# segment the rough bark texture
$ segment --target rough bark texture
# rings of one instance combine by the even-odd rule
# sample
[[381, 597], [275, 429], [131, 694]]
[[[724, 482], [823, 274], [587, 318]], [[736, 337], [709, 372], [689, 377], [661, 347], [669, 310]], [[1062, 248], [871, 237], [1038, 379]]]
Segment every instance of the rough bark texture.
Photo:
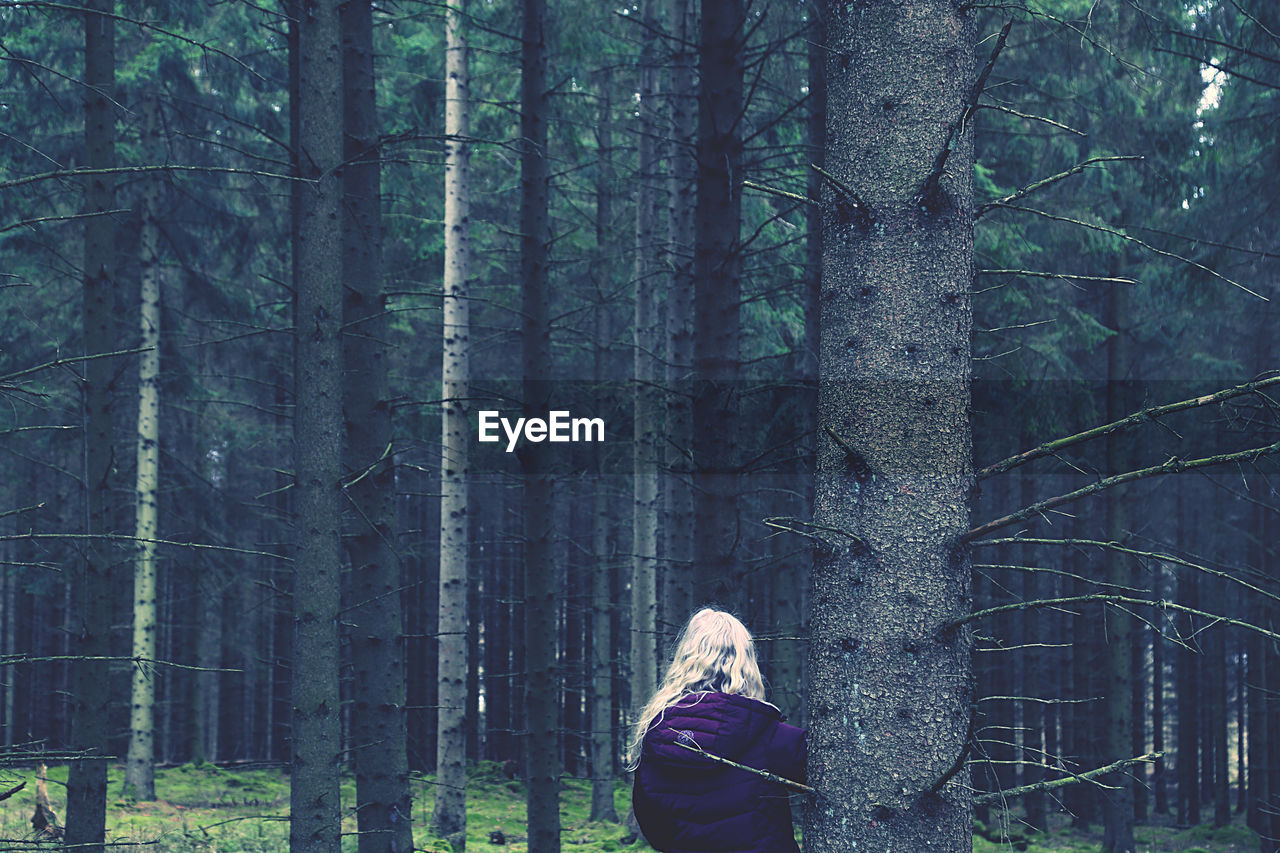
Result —
[[[160, 369], [161, 283], [159, 210], [162, 186], [158, 178], [150, 178], [143, 187], [141, 201], [140, 264], [141, 268], [139, 361], [138, 416], [137, 420], [134, 535], [138, 539], [134, 556], [132, 654], [135, 660], [131, 675], [130, 734], [125, 773], [125, 796], [145, 801], [155, 800], [154, 767], [154, 729], [156, 636], [157, 616], [156, 540], [158, 527]], [[159, 101], [149, 97], [143, 106], [144, 146], [149, 150], [158, 151]]]
[[[807, 851], [970, 851], [971, 803], [959, 765], [969, 732], [972, 694], [969, 632], [945, 627], [970, 609], [969, 554], [963, 543], [973, 482], [969, 416], [972, 236], [972, 140], [961, 121], [973, 77], [974, 20], [947, 0], [871, 0], [834, 7], [828, 25], [828, 123], [826, 168], [839, 183], [823, 187], [824, 261], [819, 388], [818, 477], [813, 535], [820, 539], [814, 569], [811, 613], [808, 782], [819, 791], [805, 813], [805, 846]], [[949, 138], [952, 146], [937, 194], [921, 194]]]
[[[560, 760], [558, 715], [559, 693], [556, 676], [557, 609], [556, 605], [557, 573], [552, 562], [552, 514], [553, 480], [547, 469], [545, 443], [526, 442], [519, 452], [524, 476], [523, 493], [524, 539], [525, 768], [530, 853], [556, 853], [560, 850], [559, 793]], [[550, 407], [551, 366], [548, 271], [551, 238], [548, 205], [547, 121], [549, 108], [546, 77], [545, 0], [524, 0], [522, 47], [521, 186], [522, 365], [525, 417], [545, 417]]]
[[438, 696], [437, 779], [432, 826], [433, 834], [448, 840], [455, 851], [464, 850], [466, 821], [466, 763], [468, 646], [466, 637], [469, 576], [469, 521], [468, 494], [470, 438], [467, 418], [470, 372], [470, 332], [468, 282], [470, 273], [469, 178], [469, 69], [467, 43], [463, 30], [465, 3], [451, 5], [446, 13], [445, 196], [445, 246], [442, 386], [443, 390], [440, 531]]
[[290, 845], [291, 853], [338, 853], [340, 825], [339, 768], [341, 756], [339, 683], [338, 685], [342, 500], [340, 479], [342, 456], [342, 282], [341, 185], [337, 170], [343, 159], [342, 115], [342, 66], [338, 0], [318, 0], [302, 4], [299, 17], [298, 170], [307, 183], [298, 194], [295, 341], [295, 397], [294, 442], [296, 534], [293, 595], [294, 623], [292, 674]]
[[[80, 660], [73, 665], [71, 743], [86, 756], [71, 764], [68, 777], [66, 843], [88, 853], [100, 853], [104, 841], [107, 778], [109, 673], [100, 660]], [[86, 4], [85, 25], [84, 128], [85, 168], [110, 170], [115, 164], [115, 119], [112, 100], [115, 88], [115, 42], [112, 0], [91, 0]], [[114, 463], [112, 432], [111, 384], [114, 367], [110, 359], [96, 358], [84, 363], [86, 533], [96, 537], [110, 532], [110, 502]], [[85, 221], [83, 298], [84, 350], [86, 355], [110, 352], [117, 347], [112, 322], [115, 292], [115, 229], [110, 215], [97, 215]], [[89, 539], [75, 585], [75, 615], [71, 627], [71, 652], [87, 658], [110, 655], [111, 599], [111, 550], [103, 539]], [[84, 212], [89, 214], [114, 209], [114, 175], [95, 175], [86, 182]]]
[[734, 605], [742, 592], [740, 535], [737, 502], [736, 449], [737, 380], [739, 371], [741, 248], [739, 241], [741, 213], [744, 16], [743, 0], [702, 0], [699, 67], [700, 71], [694, 270], [694, 363], [697, 379], [693, 404], [693, 429], [696, 598]]

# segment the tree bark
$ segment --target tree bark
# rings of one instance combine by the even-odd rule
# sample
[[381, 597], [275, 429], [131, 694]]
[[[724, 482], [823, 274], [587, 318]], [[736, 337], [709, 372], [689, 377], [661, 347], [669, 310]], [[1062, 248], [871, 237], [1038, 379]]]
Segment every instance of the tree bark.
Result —
[[634, 269], [633, 370], [634, 394], [631, 595], [631, 678], [633, 720], [637, 718], [656, 688], [658, 664], [657, 546], [658, 542], [658, 397], [655, 386], [658, 339], [655, 250], [656, 188], [658, 161], [656, 107], [657, 91], [654, 53], [657, 26], [653, 10], [654, 0], [643, 0], [639, 11], [644, 34], [639, 70], [639, 120], [637, 134], [638, 167], [634, 243], [635, 256]]
[[[557, 853], [560, 849], [559, 792], [559, 688], [556, 673], [557, 606], [557, 573], [552, 562], [552, 519], [553, 479], [547, 468], [546, 444], [526, 442], [519, 451], [523, 475], [524, 562], [525, 752], [529, 853]], [[524, 0], [522, 53], [521, 162], [521, 236], [522, 319], [521, 336], [525, 417], [547, 417], [551, 394], [551, 334], [549, 312], [549, 251], [551, 240], [548, 206], [549, 174], [547, 151], [548, 92], [547, 87], [546, 0]]]
[[407, 750], [406, 688], [402, 644], [401, 570], [395, 543], [395, 474], [386, 342], [389, 330], [382, 265], [381, 167], [371, 4], [368, 0], [350, 0], [341, 5], [344, 135], [342, 247], [343, 257], [343, 398], [346, 432], [346, 495], [351, 507], [347, 548], [352, 574], [354, 602], [348, 613], [354, 700], [350, 705], [357, 808], [359, 853], [409, 853], [413, 848]]
[[470, 264], [470, 112], [468, 44], [464, 30], [466, 3], [452, 4], [446, 12], [445, 195], [445, 245], [442, 389], [442, 493], [440, 513], [439, 642], [439, 705], [437, 748], [437, 784], [431, 830], [458, 851], [464, 850], [466, 822], [467, 624], [469, 577], [469, 450], [468, 405], [470, 374], [470, 317], [469, 290]]
[[290, 844], [291, 853], [338, 853], [340, 817], [339, 768], [342, 753], [338, 683], [341, 555], [342, 371], [342, 189], [338, 173], [343, 160], [342, 106], [342, 62], [338, 0], [315, 0], [301, 6], [298, 22], [298, 170], [306, 184], [298, 194], [296, 275], [294, 444], [296, 536], [293, 594]]
[[[938, 630], [950, 619], [969, 612], [968, 502], [973, 485], [969, 415], [972, 239], [972, 140], [962, 120], [973, 78], [974, 25], [971, 14], [944, 0], [872, 1], [832, 9], [828, 32], [827, 184], [822, 202], [825, 252], [819, 385], [819, 444], [814, 536], [819, 538], [813, 576], [809, 670], [809, 784], [821, 792], [806, 811], [804, 838], [807, 851], [970, 851], [973, 809], [960, 769], [971, 727], [971, 632]], [[925, 192], [943, 150], [950, 152], [936, 192]]]
[[[613, 704], [613, 619], [612, 578], [614, 559], [606, 456], [597, 454], [591, 483], [594, 525], [591, 554], [595, 556], [589, 570], [591, 590], [590, 644], [588, 698], [592, 790], [590, 820], [617, 822], [614, 793]], [[593, 336], [596, 348], [592, 378], [598, 387], [608, 380], [607, 360], [612, 334], [607, 294], [611, 288], [610, 263], [613, 209], [612, 73], [607, 67], [601, 75], [598, 115], [596, 130], [598, 158], [596, 181], [596, 253], [593, 275], [596, 288], [596, 300], [593, 315]]]
[[[1103, 608], [1107, 649], [1106, 740], [1105, 763], [1129, 757], [1132, 744], [1133, 671], [1132, 664], [1133, 620], [1122, 608]], [[1106, 402], [1108, 421], [1113, 422], [1131, 411], [1128, 389], [1128, 379], [1131, 361], [1127, 287], [1111, 287], [1108, 298], [1107, 321], [1114, 333], [1108, 343]], [[1103, 850], [1107, 853], [1134, 853], [1133, 783], [1127, 771], [1120, 771], [1103, 780], [1112, 789], [1105, 791]], [[1106, 495], [1107, 540], [1122, 543], [1128, 536], [1126, 489], [1118, 488]], [[1109, 550], [1106, 556], [1107, 579], [1113, 588], [1134, 588], [1130, 556]], [[1105, 451], [1108, 476], [1129, 469], [1128, 437], [1113, 434], [1107, 438]]]
[[692, 410], [695, 532], [694, 555], [695, 597], [735, 607], [741, 597], [741, 534], [738, 514], [737, 427], [740, 330], [741, 248], [739, 241], [741, 213], [744, 28], [745, 12], [743, 0], [705, 0], [701, 3], [699, 108], [697, 152], [697, 195], [695, 213], [693, 354], [696, 380]]
[[[140, 254], [141, 277], [140, 298], [139, 379], [136, 448], [135, 505], [134, 535], [137, 539], [133, 572], [132, 653], [134, 660], [131, 676], [130, 733], [125, 774], [125, 796], [142, 801], [155, 800], [154, 765], [154, 722], [155, 688], [158, 672], [153, 662], [156, 658], [157, 601], [156, 546], [158, 527], [161, 302], [163, 274], [160, 261], [160, 217], [161, 178], [155, 176], [145, 181], [140, 202], [141, 213]], [[143, 150], [158, 151], [159, 100], [151, 96], [143, 103]]]
[[[85, 853], [102, 853], [105, 827], [110, 689], [107, 667], [98, 658], [109, 655], [113, 581], [111, 547], [101, 538], [90, 538], [84, 549], [84, 562], [78, 566], [75, 588], [75, 620], [71, 626], [71, 652], [80, 658], [72, 667], [71, 745], [84, 755], [70, 765], [68, 777], [66, 843]], [[105, 212], [114, 208], [115, 182], [113, 175], [99, 174], [88, 179], [85, 190], [84, 270], [83, 289], [84, 352], [88, 357], [117, 349], [113, 319], [116, 283], [114, 222]], [[86, 169], [112, 169], [115, 164], [115, 37], [113, 0], [88, 0], [85, 13], [84, 138]], [[111, 383], [115, 365], [107, 358], [91, 358], [83, 368], [86, 518], [88, 536], [99, 537], [111, 532], [111, 496], [115, 469]]]
[[665, 316], [666, 331], [664, 440], [663, 605], [664, 635], [671, 640], [693, 611], [694, 526], [693, 495], [691, 490], [692, 424], [690, 385], [693, 356], [694, 247], [688, 241], [695, 231], [697, 104], [694, 43], [697, 25], [692, 0], [667, 0], [667, 20], [671, 30], [672, 54], [669, 63], [668, 103], [670, 108], [670, 144], [668, 190], [668, 264], [670, 271]]

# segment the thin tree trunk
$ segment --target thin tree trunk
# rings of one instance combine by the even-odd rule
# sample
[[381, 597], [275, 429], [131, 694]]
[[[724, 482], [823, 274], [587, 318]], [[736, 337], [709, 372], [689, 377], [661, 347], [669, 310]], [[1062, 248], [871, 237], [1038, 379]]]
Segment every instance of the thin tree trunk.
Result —
[[342, 752], [338, 679], [341, 557], [340, 522], [343, 506], [340, 484], [343, 428], [342, 395], [342, 189], [338, 174], [343, 159], [342, 112], [342, 63], [338, 0], [314, 0], [298, 18], [299, 86], [297, 90], [299, 173], [309, 184], [299, 193], [296, 282], [294, 443], [296, 535], [293, 594], [290, 844], [291, 853], [338, 853], [340, 825], [339, 766]]
[[[1157, 815], [1166, 815], [1168, 810], [1167, 762], [1163, 756], [1165, 750], [1165, 670], [1166, 642], [1163, 635], [1168, 626], [1167, 617], [1163, 614], [1157, 614], [1156, 629], [1153, 633], [1152, 660], [1152, 751], [1162, 756], [1153, 763], [1153, 788], [1154, 810]], [[1157, 596], [1165, 596], [1166, 579], [1163, 567], [1158, 564], [1154, 567], [1153, 587]]]
[[663, 531], [663, 613], [664, 633], [669, 640], [693, 611], [691, 574], [694, 563], [693, 494], [691, 490], [692, 418], [689, 393], [693, 354], [694, 247], [688, 242], [695, 229], [697, 107], [694, 42], [696, 35], [696, 20], [692, 0], [667, 0], [667, 15], [672, 43], [667, 101], [670, 106], [670, 172], [668, 182], [668, 253], [670, 273], [666, 305], [665, 413], [663, 435], [665, 476]]
[[[559, 793], [559, 688], [556, 672], [557, 573], [552, 562], [552, 517], [553, 481], [547, 469], [544, 443], [526, 443], [519, 451], [523, 474], [524, 563], [525, 751], [529, 853], [557, 853], [560, 849]], [[525, 417], [545, 417], [550, 408], [551, 382], [549, 251], [551, 240], [548, 206], [549, 174], [547, 151], [548, 92], [547, 87], [546, 0], [524, 0], [522, 51], [521, 163], [521, 234], [522, 322], [521, 335]]]
[[694, 509], [695, 522], [694, 569], [697, 596], [734, 607], [742, 598], [741, 534], [738, 515], [737, 432], [740, 321], [741, 255], [739, 235], [741, 217], [743, 77], [745, 8], [743, 0], [703, 0], [701, 6], [699, 103], [694, 266], [694, 330], [693, 349], [696, 384], [693, 403]]
[[[71, 652], [81, 658], [72, 667], [71, 746], [84, 755], [71, 764], [68, 777], [66, 843], [82, 853], [102, 853], [105, 827], [110, 689], [107, 669], [98, 658], [111, 654], [112, 549], [102, 539], [90, 538], [75, 580], [75, 621], [71, 628]], [[104, 212], [114, 208], [114, 175], [98, 174], [86, 181], [84, 212], [91, 215], [84, 225], [83, 303], [84, 349], [87, 357], [117, 349], [113, 320], [115, 291], [115, 231], [112, 217]], [[86, 169], [112, 169], [115, 164], [115, 37], [113, 0], [88, 0], [85, 14], [84, 137]], [[112, 430], [111, 382], [116, 366], [109, 358], [91, 358], [84, 364], [84, 486], [87, 500], [86, 533], [95, 538], [111, 532], [111, 493], [115, 467]]]
[[[614, 568], [606, 459], [598, 453], [592, 484], [593, 519], [593, 560], [590, 567], [591, 603], [589, 678], [589, 712], [592, 791], [590, 820], [618, 822], [614, 801], [614, 760], [612, 730], [613, 710], [613, 608], [611, 576]], [[607, 298], [612, 237], [613, 154], [612, 137], [612, 75], [607, 67], [601, 75], [600, 99], [596, 129], [598, 157], [596, 189], [596, 254], [593, 277], [596, 288], [596, 301], [593, 320], [596, 350], [593, 369], [593, 380], [598, 386], [609, 380], [606, 364], [612, 332]]]
[[381, 172], [371, 0], [352, 0], [341, 4], [345, 165], [342, 172], [343, 212], [343, 396], [346, 430], [347, 499], [353, 509], [347, 547], [354, 583], [354, 603], [348, 613], [354, 701], [347, 705], [356, 748], [352, 754], [356, 779], [358, 846], [360, 853], [409, 853], [413, 848], [407, 744], [405, 671], [401, 648], [402, 620], [400, 562], [395, 543], [395, 479], [386, 344], [388, 329], [382, 268]]
[[655, 0], [643, 0], [640, 9], [644, 40], [640, 62], [638, 148], [638, 176], [635, 229], [633, 357], [634, 403], [631, 599], [631, 682], [633, 719], [637, 717], [654, 691], [657, 683], [658, 649], [657, 554], [658, 514], [658, 398], [655, 384], [658, 335], [657, 299], [654, 290], [656, 271], [654, 262], [655, 240], [657, 157], [656, 87], [657, 71], [653, 61], [657, 26], [652, 10]]
[[[971, 726], [971, 633], [945, 627], [969, 611], [968, 501], [973, 482], [969, 413], [972, 235], [972, 140], [962, 119], [973, 77], [974, 26], [970, 14], [943, 0], [873, 1], [833, 8], [828, 30], [828, 123], [826, 168], [835, 180], [823, 188], [824, 265], [819, 383], [819, 447], [814, 536], [818, 539], [812, 590], [808, 783], [823, 793], [806, 811], [804, 842], [810, 852], [971, 850], [972, 802], [961, 770]], [[928, 191], [941, 152], [951, 150], [936, 191]]]
[[467, 418], [470, 375], [469, 313], [470, 229], [469, 60], [464, 26], [466, 2], [450, 5], [446, 13], [445, 196], [445, 252], [443, 326], [442, 488], [440, 530], [439, 621], [437, 775], [432, 833], [448, 840], [453, 850], [464, 850], [466, 822], [466, 681], [468, 672], [467, 625], [469, 577], [469, 431]]
[[[1105, 761], [1110, 762], [1129, 757], [1132, 744], [1134, 677], [1132, 666], [1133, 619], [1121, 608], [1105, 608], [1103, 614], [1107, 646], [1106, 743]], [[1108, 379], [1106, 393], [1106, 408], [1109, 421], [1117, 420], [1129, 411], [1128, 376], [1131, 359], [1129, 348], [1128, 289], [1114, 286], [1109, 293], [1108, 324], [1115, 332], [1108, 344]], [[1108, 776], [1103, 782], [1111, 788], [1105, 792], [1103, 851], [1107, 853], [1134, 853], [1133, 782], [1126, 770]], [[1117, 489], [1106, 495], [1108, 541], [1123, 542], [1128, 536], [1127, 490]], [[1114, 588], [1133, 588], [1130, 556], [1109, 550], [1106, 557], [1107, 580]], [[1108, 436], [1105, 452], [1108, 474], [1128, 470], [1129, 457], [1127, 436]]]
[[[135, 660], [131, 675], [130, 733], [125, 774], [125, 796], [144, 801], [155, 800], [154, 763], [154, 712], [157, 669], [152, 662], [156, 659], [157, 593], [156, 539], [158, 532], [158, 514], [160, 399], [160, 358], [162, 271], [160, 260], [159, 210], [162, 185], [158, 177], [145, 181], [140, 202], [141, 211], [140, 260], [141, 265], [139, 371], [135, 493], [135, 527], [136, 547], [133, 578], [132, 653]], [[143, 106], [143, 149], [158, 151], [160, 103], [156, 97], [148, 97]]]
[[[1197, 699], [1200, 694], [1198, 671], [1199, 654], [1196, 650], [1180, 649], [1178, 653], [1177, 684], [1178, 705], [1176, 766], [1178, 798], [1178, 825], [1189, 826], [1198, 824], [1200, 810], [1199, 757], [1199, 733], [1200, 711]], [[1184, 573], [1179, 579], [1176, 600], [1187, 606], [1196, 607], [1200, 605], [1196, 580]], [[1179, 636], [1193, 638], [1198, 627], [1189, 615], [1183, 617]]]

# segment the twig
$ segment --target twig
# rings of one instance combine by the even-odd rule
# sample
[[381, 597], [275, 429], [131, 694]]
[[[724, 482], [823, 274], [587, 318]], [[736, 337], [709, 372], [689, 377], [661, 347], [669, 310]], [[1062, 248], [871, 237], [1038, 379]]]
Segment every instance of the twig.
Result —
[[790, 200], [799, 203], [816, 206], [817, 202], [805, 196], [778, 189], [751, 181], [743, 180], [743, 187]]
[[1035, 121], [1042, 122], [1077, 135], [1083, 137], [1088, 137], [1087, 133], [1048, 118], [1031, 114], [1021, 112], [1003, 105], [989, 104], [979, 104], [979, 109], [990, 109], [1010, 114], [1020, 118]]
[[1006, 790], [977, 795], [972, 799], [975, 806], [998, 801], [1004, 799], [1056, 788], [1087, 781], [1092, 781], [1098, 777], [1105, 776], [1137, 763], [1151, 763], [1163, 757], [1163, 753], [1152, 752], [1139, 757], [1126, 759], [1092, 770], [1060, 779], [1026, 785]]
[[973, 545], [1027, 544], [1086, 545], [1127, 554], [1142, 558], [1148, 558], [1197, 570], [1240, 585], [1253, 592], [1276, 601], [1280, 601], [1280, 596], [1224, 571], [1214, 569], [1166, 553], [1142, 551], [1124, 546], [1117, 542], [1105, 542], [1097, 540], [1075, 539], [1029, 538], [1014, 537], [1010, 538], [983, 540]]
[[940, 626], [937, 633], [949, 631], [975, 620], [1018, 610], [1043, 608], [1073, 603], [1096, 603], [1125, 604], [1177, 611], [1250, 630], [1275, 640], [1280, 640], [1280, 634], [1247, 622], [1211, 613], [1165, 600], [1154, 601], [1111, 594], [1089, 594], [1052, 599], [1043, 599], [998, 606], [974, 612]]
[[1109, 477], [1074, 491], [1041, 501], [1005, 516], [988, 522], [969, 531], [963, 538], [967, 541], [973, 540], [996, 530], [1028, 519], [1045, 511], [1113, 487], [1148, 477], [1181, 472], [1215, 465], [1248, 460], [1280, 452], [1280, 440], [1270, 445], [1216, 456], [1184, 461], [1174, 456], [1162, 464]]
[[808, 786], [763, 770], [740, 764], [705, 751], [677, 741], [674, 745], [703, 756], [717, 763], [721, 764], [751, 773], [781, 785], [810, 794], [817, 793], [815, 789]]
[[1203, 271], [1266, 302], [1270, 301], [1269, 297], [1264, 296], [1236, 281], [1198, 262], [1172, 252], [1162, 250], [1119, 229], [1100, 225], [1053, 214], [1033, 208], [1012, 204], [994, 203], [997, 207], [1034, 214], [1051, 220], [1073, 224], [1092, 230], [1110, 234], [1126, 241], [1134, 243], [1155, 254], [1178, 260]]
[[1017, 201], [1039, 190], [1084, 171], [1090, 166], [1099, 163], [1121, 161], [1139, 161], [1145, 159], [1139, 155], [1126, 155], [1124, 156], [1104, 156], [1091, 158], [1076, 165], [1062, 172], [1032, 183], [1003, 198], [981, 205], [973, 215], [976, 220], [995, 207], [1007, 205]]
[[1280, 375], [1268, 379], [1252, 382], [1174, 403], [1151, 407], [1131, 414], [1117, 421], [1089, 429], [1080, 433], [1046, 442], [1033, 449], [1016, 455], [979, 470], [976, 475], [980, 479], [1003, 473], [1015, 467], [1059, 451], [1069, 446], [1142, 424], [1164, 415], [1219, 402], [1244, 394], [1257, 392], [1267, 387], [1280, 383]]
[[987, 81], [998, 57], [1005, 45], [1014, 20], [1010, 18], [1003, 27], [986, 64], [972, 86], [964, 111], [958, 121], [949, 128], [946, 140], [936, 157], [931, 170], [924, 183], [918, 196], [918, 203], [923, 206], [932, 207], [939, 191], [941, 179], [945, 171], [946, 162], [957, 141], [964, 133], [972, 116], [978, 107], [978, 103]]

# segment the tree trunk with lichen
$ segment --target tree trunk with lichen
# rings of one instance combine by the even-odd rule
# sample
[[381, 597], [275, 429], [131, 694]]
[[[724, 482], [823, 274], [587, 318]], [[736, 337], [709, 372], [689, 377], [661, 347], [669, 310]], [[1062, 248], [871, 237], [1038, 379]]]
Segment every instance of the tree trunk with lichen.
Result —
[[974, 17], [946, 0], [866, 1], [833, 5], [827, 31], [828, 129], [823, 197], [824, 253], [819, 381], [819, 444], [814, 536], [817, 541], [811, 616], [808, 780], [818, 791], [807, 808], [804, 834], [807, 851], [970, 851], [972, 806], [961, 767], [970, 730], [971, 684], [970, 633], [946, 626], [969, 611], [968, 502], [973, 483], [969, 413], [972, 240], [972, 139], [962, 120], [973, 82]]

